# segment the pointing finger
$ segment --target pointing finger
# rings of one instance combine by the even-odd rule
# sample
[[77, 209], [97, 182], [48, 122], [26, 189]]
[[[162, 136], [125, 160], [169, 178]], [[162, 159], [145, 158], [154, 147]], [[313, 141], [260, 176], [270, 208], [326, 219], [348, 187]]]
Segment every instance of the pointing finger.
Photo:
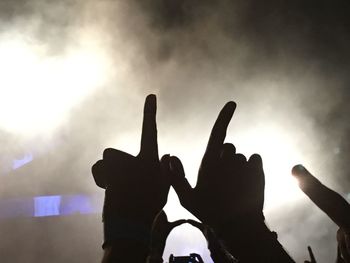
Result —
[[226, 135], [227, 128], [231, 119], [236, 108], [236, 104], [230, 100], [223, 108], [220, 112], [216, 121], [212, 129], [206, 150], [205, 154], [203, 159], [211, 158], [212, 156], [219, 157], [222, 149], [222, 146], [224, 142]]
[[340, 195], [334, 191], [325, 186], [306, 169], [301, 165], [297, 165], [292, 168], [292, 173], [299, 181], [301, 190], [323, 211], [340, 227], [342, 227], [346, 229], [350, 229], [350, 206], [344, 198]]
[[142, 128], [141, 143], [140, 155], [144, 157], [144, 158], [148, 158], [152, 160], [159, 160], [158, 153], [157, 136], [156, 113], [156, 95], [152, 94], [146, 97], [144, 108], [143, 124]]

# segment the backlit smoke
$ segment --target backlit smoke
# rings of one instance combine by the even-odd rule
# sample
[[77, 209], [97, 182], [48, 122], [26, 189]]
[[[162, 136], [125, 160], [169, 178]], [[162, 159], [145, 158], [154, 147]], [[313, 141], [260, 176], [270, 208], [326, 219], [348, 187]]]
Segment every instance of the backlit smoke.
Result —
[[[33, 156], [30, 169], [37, 181], [25, 180], [26, 187], [35, 189], [36, 194], [60, 194], [84, 191], [103, 194], [94, 184], [90, 172], [91, 165], [100, 158], [104, 147], [115, 147], [136, 155], [139, 147], [143, 100], [148, 93], [155, 93], [158, 97], [158, 129], [160, 154], [170, 153], [177, 155], [183, 160], [190, 183], [194, 186], [196, 181], [196, 171], [205, 148], [210, 130], [221, 107], [229, 100], [237, 101], [238, 107], [229, 129], [227, 140], [236, 144], [238, 151], [248, 155], [258, 151], [263, 157], [266, 176], [266, 217], [272, 229], [278, 232], [284, 246], [298, 262], [307, 259], [307, 244], [312, 246], [319, 262], [329, 262], [335, 259], [335, 227], [301, 193], [290, 175], [290, 168], [297, 163], [303, 163], [324, 182], [342, 193], [349, 189], [347, 162], [349, 154], [349, 61], [349, 5], [347, 1], [334, 1], [330, 4], [323, 1], [294, 1], [287, 3], [275, 0], [263, 1], [204, 1], [190, 0], [78, 1], [13, 0], [0, 2], [0, 148], [1, 180], [5, 180], [12, 169], [13, 161]], [[165, 254], [174, 253], [178, 255], [187, 252], [188, 228], [180, 228], [169, 240]], [[191, 216], [181, 209], [172, 190], [166, 210], [171, 220]], [[194, 237], [189, 246], [201, 245], [198, 249], [202, 253], [205, 242]], [[101, 231], [101, 223], [96, 221], [96, 227], [90, 231], [92, 236]], [[96, 242], [94, 263], [99, 258], [100, 248]], [[1, 193], [10, 191], [3, 186]]]

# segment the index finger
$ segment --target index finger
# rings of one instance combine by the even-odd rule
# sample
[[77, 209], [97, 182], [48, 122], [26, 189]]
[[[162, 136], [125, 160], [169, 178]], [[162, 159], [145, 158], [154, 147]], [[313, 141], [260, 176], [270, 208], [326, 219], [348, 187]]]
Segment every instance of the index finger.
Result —
[[216, 121], [212, 129], [204, 157], [205, 158], [211, 157], [214, 156], [219, 156], [225, 139], [226, 135], [227, 128], [231, 119], [236, 108], [236, 104], [232, 101], [231, 101], [227, 103], [226, 104], [220, 112]]
[[350, 205], [341, 195], [325, 186], [306, 169], [302, 165], [298, 165], [293, 167], [292, 174], [297, 177], [300, 183], [300, 187], [303, 192], [324, 212], [340, 227], [342, 227], [346, 229], [350, 229]]
[[144, 106], [144, 110], [142, 130], [141, 141], [140, 155], [148, 158], [155, 159], [159, 160], [158, 153], [157, 136], [156, 113], [156, 96], [153, 94], [149, 94], [146, 98]]

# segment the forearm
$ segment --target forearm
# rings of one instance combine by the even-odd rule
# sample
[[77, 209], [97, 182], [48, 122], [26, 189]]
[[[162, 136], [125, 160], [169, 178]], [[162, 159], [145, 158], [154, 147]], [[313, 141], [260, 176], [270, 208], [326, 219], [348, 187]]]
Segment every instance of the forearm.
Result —
[[223, 243], [223, 242], [218, 239], [216, 234], [213, 229], [208, 226], [205, 226], [204, 230], [204, 234], [207, 240], [208, 246], [209, 252], [210, 250], [210, 255], [213, 261], [213, 262], [218, 263], [218, 262], [223, 263], [234, 263], [238, 262], [230, 253], [226, 247]]
[[104, 223], [104, 238], [105, 240], [103, 246], [104, 252], [103, 263], [135, 262], [136, 263], [145, 263], [147, 256], [149, 252], [150, 230], [150, 226], [141, 225], [134, 222], [127, 221], [121, 220], [113, 220], [112, 222], [108, 221]]
[[258, 262], [263, 263], [294, 263], [295, 261], [291, 258], [278, 241], [275, 233], [271, 232], [262, 220], [253, 222], [254, 221], [245, 220], [240, 223], [235, 222], [227, 224], [226, 226], [217, 231], [220, 239], [223, 240], [229, 251], [229, 252], [241, 262], [248, 263], [254, 263]]
[[141, 244], [137, 242], [129, 240], [121, 240], [109, 246], [104, 248], [104, 253], [102, 263], [121, 263], [126, 262], [145, 263], [147, 256], [148, 252], [148, 248]]

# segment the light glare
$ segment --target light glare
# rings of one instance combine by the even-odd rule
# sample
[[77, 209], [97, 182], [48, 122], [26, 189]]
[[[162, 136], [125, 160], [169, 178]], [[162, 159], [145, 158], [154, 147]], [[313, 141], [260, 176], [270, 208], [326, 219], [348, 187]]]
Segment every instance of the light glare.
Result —
[[108, 61], [101, 51], [90, 40], [90, 46], [86, 46], [77, 45], [76, 47], [69, 49], [63, 54], [59, 56], [48, 56], [44, 46], [15, 35], [7, 35], [0, 38], [0, 71], [3, 75], [0, 79], [0, 128], [13, 133], [26, 134], [41, 131], [46, 132], [51, 130], [60, 124], [70, 109], [95, 89], [102, 85], [105, 81], [105, 77], [108, 66]]

